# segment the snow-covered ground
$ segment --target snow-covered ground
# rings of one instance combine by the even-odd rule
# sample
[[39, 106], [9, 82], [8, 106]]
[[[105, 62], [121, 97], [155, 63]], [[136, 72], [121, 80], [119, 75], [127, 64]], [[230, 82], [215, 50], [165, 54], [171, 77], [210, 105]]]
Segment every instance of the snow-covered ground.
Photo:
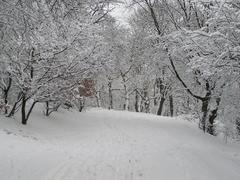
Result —
[[83, 113], [62, 111], [54, 114], [51, 118], [43, 117], [41, 112], [35, 112], [31, 118], [27, 126], [22, 126], [17, 120], [5, 118], [0, 115], [0, 180], [13, 180], [17, 179], [26, 180], [229, 180], [240, 180], [240, 146], [232, 144], [226, 146], [223, 141], [203, 133], [195, 128], [198, 128], [189, 122], [174, 118], [169, 118], [137, 113], [93, 109]]

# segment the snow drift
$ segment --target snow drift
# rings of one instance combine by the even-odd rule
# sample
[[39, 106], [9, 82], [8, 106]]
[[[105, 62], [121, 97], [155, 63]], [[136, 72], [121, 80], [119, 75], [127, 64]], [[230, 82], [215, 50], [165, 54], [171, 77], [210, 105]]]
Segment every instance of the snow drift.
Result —
[[235, 180], [240, 180], [240, 147], [234, 144], [226, 146], [223, 142], [216, 138], [201, 132], [191, 123], [180, 119], [163, 117], [147, 114], [93, 109], [82, 113], [61, 111], [48, 118], [43, 116], [40, 111], [34, 113], [27, 126], [22, 126], [17, 119], [8, 119], [0, 116], [0, 140], [1, 144], [0, 153], [0, 180], [7, 180], [79, 180], [172, 180], [176, 179], [181, 180], [224, 180], [228, 179]]

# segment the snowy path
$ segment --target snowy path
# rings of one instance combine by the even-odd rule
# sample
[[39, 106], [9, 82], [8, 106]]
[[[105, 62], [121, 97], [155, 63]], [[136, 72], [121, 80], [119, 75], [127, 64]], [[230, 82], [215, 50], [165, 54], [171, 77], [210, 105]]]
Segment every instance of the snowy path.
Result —
[[227, 147], [220, 140], [203, 134], [199, 131], [190, 123], [172, 118], [167, 118], [150, 115], [125, 112], [98, 110], [93, 110], [83, 113], [59, 113], [50, 119], [40, 119], [37, 112], [34, 118], [26, 127], [19, 126], [13, 121], [10, 122], [6, 119], [0, 120], [0, 140], [1, 144], [0, 153], [0, 180], [16, 180], [14, 179], [29, 180], [112, 180], [172, 180], [176, 179], [181, 180], [240, 180], [240, 146], [234, 145]]

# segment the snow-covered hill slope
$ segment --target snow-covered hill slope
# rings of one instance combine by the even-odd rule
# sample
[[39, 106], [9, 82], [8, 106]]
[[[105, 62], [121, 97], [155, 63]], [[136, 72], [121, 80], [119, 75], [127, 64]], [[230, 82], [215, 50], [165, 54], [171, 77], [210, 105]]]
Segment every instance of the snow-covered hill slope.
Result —
[[229, 180], [240, 180], [240, 147], [237, 145], [226, 145], [218, 139], [202, 133], [195, 126], [188, 122], [174, 118], [169, 118], [137, 113], [115, 111], [99, 110], [94, 109], [83, 113], [73, 112], [59, 112], [48, 118], [42, 116], [41, 112], [35, 112], [27, 126], [20, 125], [18, 121], [11, 119], [7, 119], [0, 116], [0, 180], [14, 180], [18, 179], [23, 180]]

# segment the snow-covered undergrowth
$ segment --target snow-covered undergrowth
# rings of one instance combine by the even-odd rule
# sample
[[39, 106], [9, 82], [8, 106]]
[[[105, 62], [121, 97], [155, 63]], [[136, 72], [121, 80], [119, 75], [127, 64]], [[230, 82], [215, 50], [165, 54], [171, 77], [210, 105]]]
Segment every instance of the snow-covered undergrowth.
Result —
[[34, 112], [27, 126], [22, 126], [17, 120], [4, 118], [0, 115], [0, 180], [7, 180], [92, 180], [175, 180], [224, 180], [228, 179], [235, 180], [240, 180], [240, 146], [231, 144], [226, 145], [223, 141], [201, 132], [192, 123], [176, 118], [161, 117], [153, 115], [138, 113], [93, 109], [82, 113], [74, 112], [61, 111], [48, 118], [43, 116], [41, 111]]

